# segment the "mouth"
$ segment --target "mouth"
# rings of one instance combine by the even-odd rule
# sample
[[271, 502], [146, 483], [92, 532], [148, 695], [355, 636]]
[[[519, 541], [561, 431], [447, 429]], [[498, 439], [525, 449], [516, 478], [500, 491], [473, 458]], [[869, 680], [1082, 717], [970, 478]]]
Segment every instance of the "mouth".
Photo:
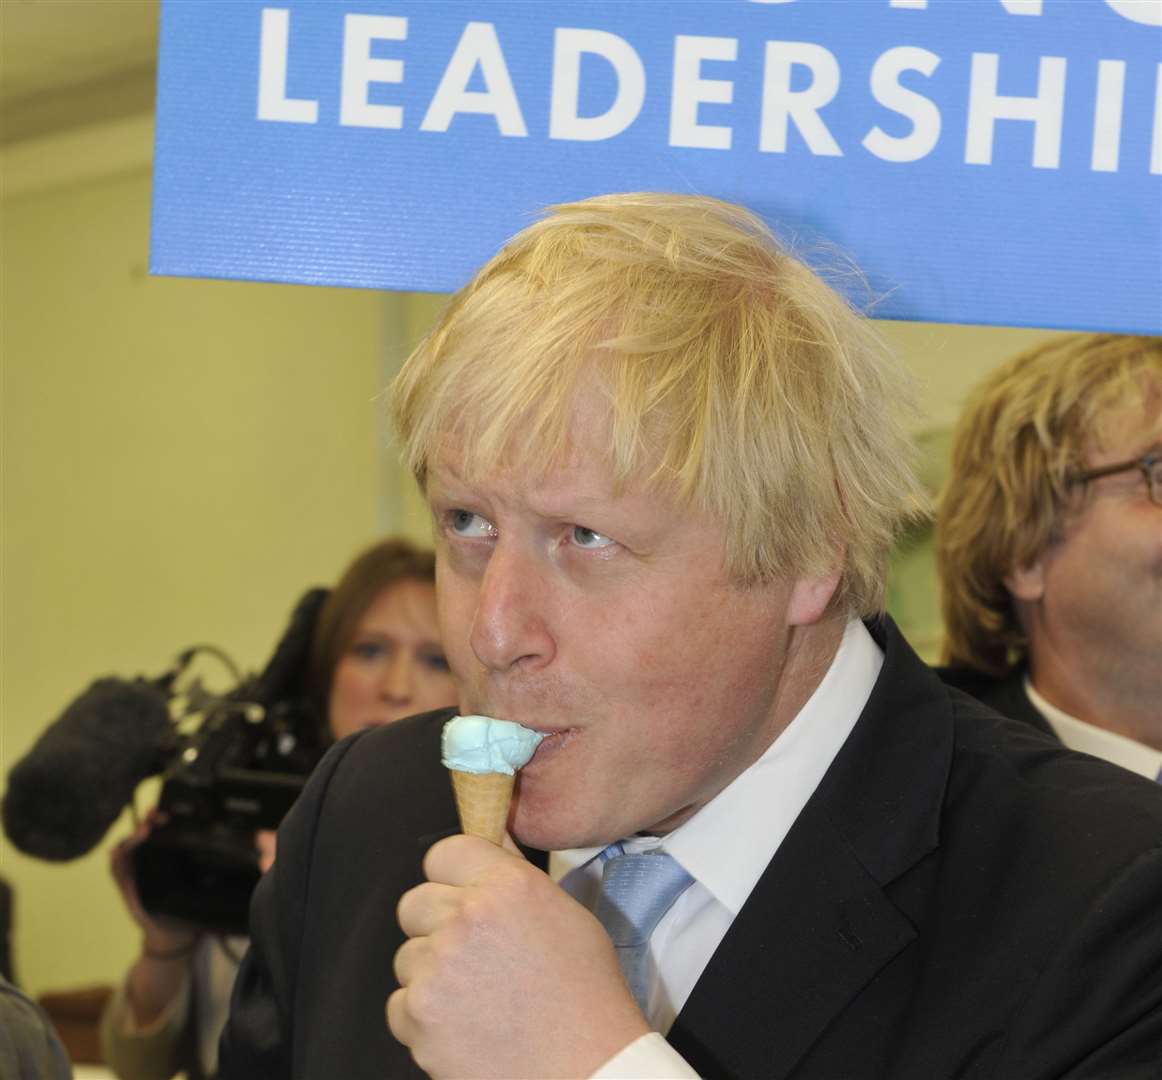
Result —
[[531, 731], [535, 731], [542, 737], [529, 760], [522, 768], [521, 772], [527, 772], [539, 764], [551, 760], [564, 750], [583, 731], [581, 727], [570, 725], [553, 726], [537, 722], [532, 715], [526, 719], [521, 714], [527, 714], [535, 710], [518, 708], [505, 708], [497, 703], [471, 702], [461, 701], [460, 710], [463, 715], [483, 715], [517, 724]]
[[543, 736], [534, 753], [524, 770], [553, 759], [569, 745], [579, 732], [577, 728], [549, 729], [542, 729], [535, 729]]

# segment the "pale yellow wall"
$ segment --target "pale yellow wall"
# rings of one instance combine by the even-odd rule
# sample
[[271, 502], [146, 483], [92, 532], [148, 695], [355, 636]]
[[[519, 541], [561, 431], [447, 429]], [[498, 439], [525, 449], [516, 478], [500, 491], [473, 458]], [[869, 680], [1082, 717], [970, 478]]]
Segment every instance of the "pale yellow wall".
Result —
[[954, 423], [967, 392], [993, 367], [1006, 358], [1045, 339], [1052, 332], [1035, 329], [879, 321], [876, 326], [917, 377], [922, 410], [921, 431], [946, 428]]
[[[388, 360], [386, 374], [388, 384], [411, 349], [434, 324], [448, 299], [447, 295], [424, 293], [398, 294], [385, 294], [387, 334], [384, 347]], [[431, 544], [431, 520], [425, 503], [411, 475], [400, 467], [397, 449], [389, 420], [386, 424], [386, 460], [391, 471], [390, 481], [384, 484], [381, 514], [395, 527], [422, 542]]]
[[[399, 347], [394, 320], [407, 319], [410, 305], [351, 290], [151, 278], [146, 274], [150, 175], [139, 171], [7, 198], [2, 204], [3, 510], [0, 767], [4, 774], [66, 702], [99, 674], [158, 674], [180, 648], [198, 641], [217, 642], [250, 668], [264, 662], [296, 597], [310, 584], [332, 581], [356, 548], [397, 525], [396, 471], [387, 464], [379, 391]], [[137, 941], [107, 875], [105, 849], [59, 867], [24, 857], [0, 840], [0, 869], [17, 891], [16, 958], [23, 983], [33, 991], [116, 978]]]

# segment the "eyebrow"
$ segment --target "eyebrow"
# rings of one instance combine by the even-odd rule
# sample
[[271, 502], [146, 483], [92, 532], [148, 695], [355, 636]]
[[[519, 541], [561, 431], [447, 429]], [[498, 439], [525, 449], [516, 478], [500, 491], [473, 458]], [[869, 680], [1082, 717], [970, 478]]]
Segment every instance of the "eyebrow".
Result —
[[1139, 467], [1148, 462], [1152, 463], [1162, 456], [1162, 443], [1157, 443], [1142, 452], [1132, 457], [1109, 463], [1105, 465], [1084, 468], [1076, 470], [1068, 474], [1066, 478], [1068, 482], [1083, 483], [1126, 472], [1135, 467]]

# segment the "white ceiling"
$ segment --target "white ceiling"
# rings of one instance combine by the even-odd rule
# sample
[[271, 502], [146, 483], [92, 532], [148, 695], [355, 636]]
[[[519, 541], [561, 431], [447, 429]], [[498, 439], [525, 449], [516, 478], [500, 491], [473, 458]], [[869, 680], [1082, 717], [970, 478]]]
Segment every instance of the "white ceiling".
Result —
[[[105, 110], [126, 108], [125, 86], [141, 84], [155, 70], [160, 0], [0, 0], [0, 108], [7, 137], [29, 134], [32, 126], [64, 127], [73, 114], [79, 123], [91, 118], [95, 100], [103, 100]], [[72, 111], [66, 102], [73, 98]]]

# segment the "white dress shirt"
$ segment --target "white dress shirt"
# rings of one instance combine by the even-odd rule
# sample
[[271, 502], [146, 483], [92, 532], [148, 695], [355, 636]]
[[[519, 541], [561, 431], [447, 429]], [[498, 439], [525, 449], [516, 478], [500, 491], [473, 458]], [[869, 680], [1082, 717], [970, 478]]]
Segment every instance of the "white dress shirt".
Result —
[[[828, 671], [806, 704], [761, 757], [691, 818], [664, 837], [640, 836], [624, 840], [625, 851], [636, 854], [661, 846], [696, 879], [656, 926], [650, 941], [653, 977], [646, 1017], [655, 1031], [629, 1045], [594, 1074], [594, 1080], [659, 1080], [697, 1076], [663, 1039], [750, 893], [848, 737], [866, 703], [882, 667], [883, 653], [860, 621], [850, 620]], [[601, 866], [597, 848], [551, 852], [549, 871], [565, 890], [593, 911], [600, 888]]]
[[1162, 780], [1162, 752], [1126, 736], [1077, 719], [1051, 704], [1038, 693], [1027, 676], [1024, 680], [1024, 690], [1031, 703], [1046, 720], [1062, 743], [1070, 749], [1097, 757], [1153, 780]]

